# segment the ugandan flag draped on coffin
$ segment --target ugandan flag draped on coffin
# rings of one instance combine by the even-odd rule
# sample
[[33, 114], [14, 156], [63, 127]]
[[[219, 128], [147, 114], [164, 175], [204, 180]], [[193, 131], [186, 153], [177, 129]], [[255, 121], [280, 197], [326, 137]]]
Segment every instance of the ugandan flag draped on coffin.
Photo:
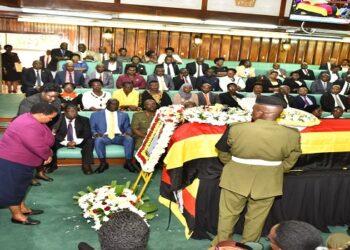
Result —
[[[215, 146], [225, 131], [226, 126], [214, 126], [206, 124], [190, 123], [185, 123], [176, 129], [170, 141], [167, 154], [164, 160], [165, 166], [163, 170], [160, 191], [160, 203], [170, 208], [173, 213], [180, 221], [184, 225], [186, 237], [199, 238], [210, 238], [206, 232], [216, 234], [217, 218], [220, 191], [218, 185], [223, 165], [217, 160], [217, 153]], [[350, 119], [324, 119], [319, 125], [306, 128], [300, 131], [301, 137], [301, 146], [303, 154], [310, 155], [318, 155], [318, 153], [327, 153], [350, 152]], [[183, 211], [180, 210], [173, 192], [181, 189], [180, 195], [183, 201]]]
[[[165, 165], [163, 170], [159, 202], [168, 207], [184, 226], [186, 238], [192, 237], [195, 238], [209, 238], [206, 233], [200, 231], [201, 227], [196, 226], [198, 218], [195, 214], [200, 214], [207, 218], [201, 219], [201, 223], [205, 223], [208, 225], [215, 225], [218, 223], [206, 221], [212, 218], [216, 220], [218, 216], [212, 216], [206, 213], [206, 207], [211, 206], [218, 206], [219, 192], [218, 184], [222, 169], [222, 165], [217, 158], [218, 153], [214, 147], [226, 129], [226, 126], [213, 126], [208, 124], [190, 123], [185, 123], [176, 129], [169, 143], [167, 155], [164, 160]], [[183, 200], [183, 209], [180, 209], [178, 204], [179, 200]], [[178, 194], [179, 199], [175, 197], [174, 191], [181, 190]], [[209, 204], [198, 204], [198, 200], [207, 202]], [[205, 199], [195, 199], [202, 195], [206, 195]], [[214, 226], [211, 233], [216, 233]], [[209, 199], [211, 195], [216, 200]], [[208, 189], [209, 193], [203, 189]], [[218, 209], [213, 210], [218, 212]]]

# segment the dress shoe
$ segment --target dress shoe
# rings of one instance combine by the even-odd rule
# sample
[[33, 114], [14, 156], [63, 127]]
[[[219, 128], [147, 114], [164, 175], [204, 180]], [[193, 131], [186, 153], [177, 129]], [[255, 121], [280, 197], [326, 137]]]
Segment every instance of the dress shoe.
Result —
[[141, 166], [137, 161], [135, 165], [133, 165], [134, 167], [137, 171], [138, 172], [140, 172], [142, 170]]
[[31, 212], [23, 213], [25, 215], [37, 215], [42, 214], [45, 212], [43, 210], [37, 209], [31, 209]]
[[137, 170], [132, 164], [127, 162], [127, 163], [124, 164], [124, 168], [128, 170], [130, 172], [137, 172]]
[[83, 173], [86, 175], [91, 175], [93, 172], [91, 166], [92, 165], [83, 165], [82, 168]]
[[102, 173], [109, 168], [109, 164], [107, 163], [101, 163], [98, 168], [93, 172], [98, 173]]
[[38, 175], [36, 175], [35, 178], [45, 181], [50, 182], [54, 181], [53, 180], [53, 178], [47, 176], [45, 177]]
[[11, 218], [11, 222], [16, 224], [29, 225], [36, 225], [40, 224], [40, 221], [39, 220], [35, 220], [28, 217], [26, 221], [20, 221], [13, 218]]

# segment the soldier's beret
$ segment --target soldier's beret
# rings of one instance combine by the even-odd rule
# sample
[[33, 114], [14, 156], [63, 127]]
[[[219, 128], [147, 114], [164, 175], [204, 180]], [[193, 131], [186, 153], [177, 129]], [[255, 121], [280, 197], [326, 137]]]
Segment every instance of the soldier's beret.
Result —
[[287, 106], [286, 102], [281, 99], [277, 97], [271, 96], [265, 96], [261, 95], [256, 98], [256, 103], [259, 104], [265, 105], [282, 106], [284, 108], [288, 107]]

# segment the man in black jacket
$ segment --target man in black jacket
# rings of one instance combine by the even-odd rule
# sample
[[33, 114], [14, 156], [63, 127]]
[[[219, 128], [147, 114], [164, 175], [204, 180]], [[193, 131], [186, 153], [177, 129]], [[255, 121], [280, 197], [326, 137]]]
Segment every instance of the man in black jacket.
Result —
[[39, 93], [39, 89], [45, 84], [50, 83], [48, 82], [53, 82], [53, 78], [52, 73], [48, 70], [42, 68], [42, 64], [40, 60], [37, 60], [33, 61], [33, 67], [26, 69], [23, 70], [22, 75], [22, 85], [21, 90], [24, 94], [25, 92], [26, 97]]
[[48, 66], [47, 67], [51, 69], [53, 70], [51, 71], [57, 71], [57, 65], [58, 61], [63, 60], [68, 60], [72, 58], [73, 54], [72, 52], [67, 49], [68, 48], [68, 44], [64, 42], [60, 44], [60, 48], [52, 49], [51, 52], [51, 60]]
[[203, 62], [205, 61], [203, 57], [197, 57], [196, 61], [191, 63], [189, 63], [186, 65], [186, 69], [187, 69], [190, 75], [197, 78], [204, 75], [206, 71], [209, 67], [209, 65]]
[[237, 101], [237, 99], [240, 99], [244, 97], [244, 96], [236, 92], [238, 88], [236, 83], [229, 83], [227, 86], [227, 92], [219, 94], [219, 98], [222, 105], [226, 105], [229, 107], [234, 107], [241, 108]]
[[330, 93], [324, 93], [321, 97], [320, 101], [322, 109], [323, 110], [327, 112], [332, 112], [335, 106], [336, 107], [341, 107], [346, 113], [348, 109], [349, 111], [349, 106], [347, 97], [343, 95], [339, 94], [341, 90], [341, 89], [340, 85], [336, 84], [334, 84], [331, 88]]
[[88, 175], [92, 174], [91, 164], [93, 163], [93, 150], [94, 146], [90, 126], [89, 119], [78, 115], [77, 106], [72, 104], [68, 104], [65, 109], [65, 113], [61, 120], [57, 131], [55, 136], [56, 140], [54, 151], [53, 164], [57, 164], [57, 158], [56, 154], [58, 149], [64, 147], [71, 149], [80, 148], [82, 156], [82, 170], [84, 174]]

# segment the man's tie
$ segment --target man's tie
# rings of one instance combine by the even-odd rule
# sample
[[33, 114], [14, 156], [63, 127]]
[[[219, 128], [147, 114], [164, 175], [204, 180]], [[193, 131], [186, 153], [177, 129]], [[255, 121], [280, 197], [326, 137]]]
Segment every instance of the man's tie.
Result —
[[99, 78], [102, 82], [103, 78], [103, 73], [104, 72], [100, 73], [100, 76]]
[[171, 76], [170, 65], [169, 63], [167, 66], [167, 75]]
[[71, 142], [72, 140], [73, 142], [73, 133], [72, 120], [69, 120], [69, 122], [67, 130], [67, 141]]
[[108, 123], [109, 123], [107, 127], [108, 127], [108, 132], [107, 130], [108, 138], [110, 138], [112, 140], [115, 136], [115, 125], [114, 112], [109, 112], [109, 116]]
[[306, 96], [301, 97], [304, 99], [304, 103], [305, 103], [304, 107], [305, 107], [309, 106], [309, 102], [307, 100]]
[[69, 72], [69, 79], [70, 83], [74, 83], [73, 78], [72, 72]]
[[36, 84], [39, 88], [41, 85], [41, 77], [39, 71], [40, 70], [36, 70], [36, 74], [37, 72], [36, 77]]
[[235, 78], [231, 78], [231, 83], [235, 83]]
[[322, 82], [325, 93], [327, 90], [327, 83], [326, 82]]
[[344, 83], [348, 85], [347, 86], [344, 93], [342, 94], [347, 95], [348, 94], [350, 86], [350, 83], [346, 82]]
[[287, 95], [284, 95], [284, 100], [286, 101], [288, 108], [289, 106], [289, 101]]
[[49, 63], [49, 57], [47, 55], [45, 63], [45, 67], [46, 69]]
[[204, 96], [206, 101], [206, 105], [209, 106], [211, 105], [210, 100], [208, 95], [210, 94], [205, 94], [204, 92]]

